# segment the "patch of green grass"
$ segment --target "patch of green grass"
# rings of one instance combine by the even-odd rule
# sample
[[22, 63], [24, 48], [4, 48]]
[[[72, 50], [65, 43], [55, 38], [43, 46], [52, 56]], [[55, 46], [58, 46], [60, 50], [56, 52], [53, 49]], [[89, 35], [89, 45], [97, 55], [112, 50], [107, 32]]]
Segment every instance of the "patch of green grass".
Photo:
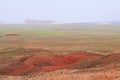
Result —
[[64, 32], [54, 31], [34, 31], [33, 33], [46, 35], [59, 35], [64, 34]]

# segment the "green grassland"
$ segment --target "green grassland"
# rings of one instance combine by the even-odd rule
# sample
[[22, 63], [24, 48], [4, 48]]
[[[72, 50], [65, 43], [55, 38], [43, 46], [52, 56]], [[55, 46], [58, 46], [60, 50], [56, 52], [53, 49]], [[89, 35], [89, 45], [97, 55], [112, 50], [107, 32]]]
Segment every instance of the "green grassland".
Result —
[[[120, 25], [97, 25], [79, 24], [63, 24], [45, 25], [38, 25], [20, 24], [7, 24], [3, 25], [0, 25], [0, 36], [3, 36], [1, 37], [0, 38], [0, 48], [1, 48], [0, 55], [3, 55], [3, 53], [10, 54], [7, 52], [1, 52], [3, 48], [24, 48], [28, 47], [35, 48], [39, 48], [43, 49], [48, 50], [53, 53], [60, 53], [68, 51], [68, 52], [81, 51], [86, 51], [100, 53], [108, 53], [118, 49], [120, 49]], [[4, 36], [7, 34], [19, 34], [19, 36]], [[16, 51], [9, 52], [15, 54]]]

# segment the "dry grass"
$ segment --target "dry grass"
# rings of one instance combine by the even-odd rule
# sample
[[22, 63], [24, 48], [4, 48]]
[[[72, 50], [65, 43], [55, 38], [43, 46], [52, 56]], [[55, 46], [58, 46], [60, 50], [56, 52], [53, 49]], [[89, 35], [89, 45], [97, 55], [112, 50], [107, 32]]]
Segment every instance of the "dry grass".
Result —
[[[12, 25], [0, 25], [0, 65], [5, 64], [10, 61], [17, 58], [18, 57], [23, 56], [21, 57], [29, 56], [35, 54], [45, 53], [46, 54], [64, 54], [70, 52], [84, 51], [93, 52], [93, 53], [106, 55], [110, 53], [120, 49], [120, 25], [88, 25], [72, 24], [52, 25], [27, 25], [23, 24], [15, 25], [10, 24]], [[69, 72], [71, 71], [68, 72], [66, 70], [64, 71], [50, 73], [52, 76], [56, 76], [55, 74], [62, 74], [60, 75], [61, 76], [60, 80], [64, 80], [63, 79], [67, 80], [73, 79], [77, 80], [81, 79], [86, 80], [94, 79], [97, 80], [97, 76], [98, 77], [102, 80], [108, 79], [110, 80], [109, 77], [113, 76], [111, 79], [119, 78], [120, 75], [118, 74], [119, 72], [118, 70], [114, 70], [103, 72], [104, 73], [100, 72], [94, 74], [93, 72], [89, 72], [89, 70], [85, 72], [81, 72], [77, 74], [77, 78], [75, 78], [76, 76], [76, 74]], [[36, 77], [30, 76], [17, 77], [9, 76], [11, 77], [4, 76], [0, 76], [0, 80], [31, 80], [37, 80], [43, 79], [41, 80], [46, 80], [46, 77], [44, 76], [49, 75], [49, 73], [42, 76], [41, 78], [38, 74]], [[4, 36], [8, 34], [18, 34], [18, 36]], [[49, 80], [56, 80], [56, 78], [47, 78]], [[72, 76], [68, 74], [65, 74], [68, 73], [73, 74], [72, 75]], [[61, 73], [65, 73], [64, 72], [67, 72], [64, 74]], [[95, 77], [93, 76], [96, 75]], [[85, 78], [87, 79], [82, 79]]]

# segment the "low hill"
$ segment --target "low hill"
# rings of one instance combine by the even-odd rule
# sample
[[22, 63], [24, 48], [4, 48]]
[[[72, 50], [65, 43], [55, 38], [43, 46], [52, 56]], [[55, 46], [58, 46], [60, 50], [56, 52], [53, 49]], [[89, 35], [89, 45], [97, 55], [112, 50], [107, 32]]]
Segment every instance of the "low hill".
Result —
[[57, 24], [59, 23], [55, 21], [45, 20], [40, 20], [28, 19], [30, 20], [25, 20], [24, 23], [27, 24]]
[[82, 61], [87, 60], [95, 59], [96, 58], [101, 57], [101, 55], [93, 54], [85, 52], [77, 52], [75, 53], [70, 53], [62, 55], [49, 54], [45, 54], [33, 55], [28, 57], [24, 57], [22, 58], [16, 59], [7, 64], [3, 65], [0, 66], [0, 74], [3, 75], [22, 75], [35, 74], [48, 72], [57, 70], [66, 68], [68, 66]]

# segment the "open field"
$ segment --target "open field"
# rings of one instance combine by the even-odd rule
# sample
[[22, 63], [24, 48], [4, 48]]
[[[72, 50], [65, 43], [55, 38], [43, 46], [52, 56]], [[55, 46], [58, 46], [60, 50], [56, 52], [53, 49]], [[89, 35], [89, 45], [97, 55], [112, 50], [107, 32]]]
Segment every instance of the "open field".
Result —
[[[84, 51], [101, 52], [110, 52], [112, 51], [120, 48], [120, 31], [119, 33], [120, 28], [119, 25], [83, 25], [71, 24], [51, 25], [25, 25], [19, 24], [21, 25], [0, 25], [0, 45], [1, 43], [0, 48], [19, 47], [25, 48], [26, 47], [40, 48], [48, 50], [56, 51], [56, 50], [60, 51], [64, 50], [73, 51]], [[18, 36], [14, 36], [12, 37], [8, 36], [4, 36], [8, 34], [18, 34]]]
[[[120, 80], [120, 48], [120, 25], [106, 25], [74, 24], [62, 24], [46, 25], [42, 25], [16, 24], [1, 24], [0, 27], [0, 75], [0, 80], [25, 80], [23, 79], [32, 80], [74, 80], [72, 79], [79, 80]], [[41, 76], [38, 75], [43, 75]]]

